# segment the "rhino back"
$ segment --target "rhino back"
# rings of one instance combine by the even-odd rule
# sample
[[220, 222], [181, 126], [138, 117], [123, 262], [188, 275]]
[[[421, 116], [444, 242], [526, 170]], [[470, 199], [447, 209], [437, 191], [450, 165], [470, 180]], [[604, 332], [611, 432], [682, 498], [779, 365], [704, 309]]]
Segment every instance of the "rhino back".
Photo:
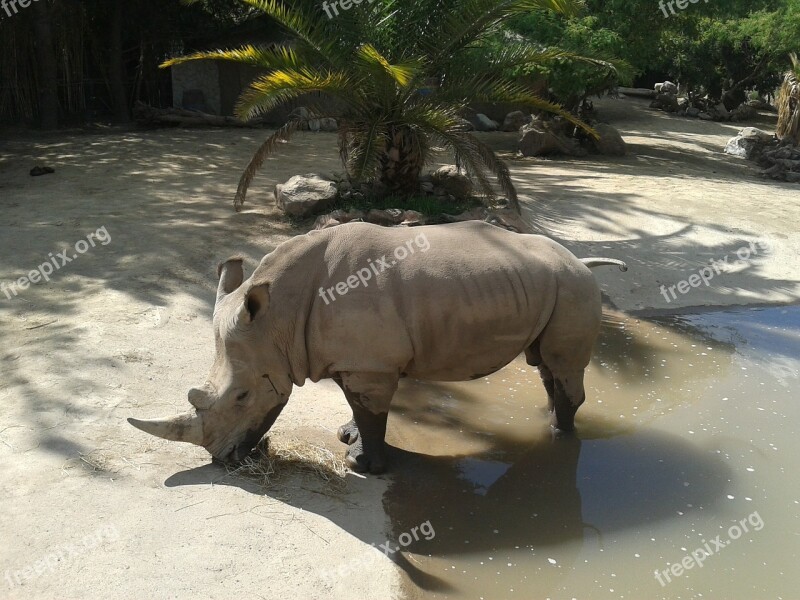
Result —
[[341, 371], [397, 372], [432, 380], [457, 380], [484, 375], [501, 368], [532, 343], [546, 325], [556, 301], [559, 287], [576, 281], [585, 286], [589, 272], [570, 252], [545, 237], [512, 233], [487, 224], [475, 222], [413, 228], [385, 228], [357, 222], [294, 238], [266, 257], [255, 275], [271, 282], [271, 311], [291, 325], [283, 334], [293, 341], [290, 351], [309, 377], [315, 381]]

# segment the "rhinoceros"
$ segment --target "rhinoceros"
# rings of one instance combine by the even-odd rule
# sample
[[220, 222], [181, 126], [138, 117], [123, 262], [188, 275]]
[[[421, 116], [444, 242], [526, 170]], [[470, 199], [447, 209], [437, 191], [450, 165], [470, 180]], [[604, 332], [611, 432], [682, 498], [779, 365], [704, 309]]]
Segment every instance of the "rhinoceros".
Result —
[[129, 420], [132, 425], [158, 437], [201, 445], [218, 461], [235, 464], [247, 457], [279, 416], [294, 387], [328, 378], [337, 382], [352, 410], [352, 419], [338, 430], [338, 439], [347, 444], [346, 463], [354, 471], [380, 473], [386, 468], [385, 433], [390, 403], [402, 377], [428, 381], [460, 381], [480, 378], [499, 370], [524, 351], [528, 364], [537, 367], [546, 390], [554, 429], [573, 431], [576, 411], [585, 399], [583, 379], [601, 323], [601, 293], [588, 267], [611, 264], [627, 269], [623, 261], [601, 258], [579, 259], [561, 245], [543, 236], [513, 233], [486, 223], [470, 222], [410, 228], [385, 228], [365, 223], [351, 223], [294, 237], [267, 254], [245, 282], [242, 257], [230, 258], [218, 267], [219, 282], [213, 316], [215, 357], [207, 383], [188, 392], [191, 411], [165, 419]]

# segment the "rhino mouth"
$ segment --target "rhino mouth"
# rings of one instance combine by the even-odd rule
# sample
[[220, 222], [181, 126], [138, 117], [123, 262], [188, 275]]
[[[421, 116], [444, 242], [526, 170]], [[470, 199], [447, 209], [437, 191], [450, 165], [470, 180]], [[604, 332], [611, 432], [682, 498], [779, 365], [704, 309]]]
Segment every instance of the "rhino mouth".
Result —
[[227, 464], [239, 464], [256, 453], [258, 444], [274, 423], [285, 406], [285, 402], [278, 405], [269, 411], [262, 422], [258, 426], [248, 430], [245, 435], [242, 441], [235, 445], [218, 459], [215, 456], [211, 461]]

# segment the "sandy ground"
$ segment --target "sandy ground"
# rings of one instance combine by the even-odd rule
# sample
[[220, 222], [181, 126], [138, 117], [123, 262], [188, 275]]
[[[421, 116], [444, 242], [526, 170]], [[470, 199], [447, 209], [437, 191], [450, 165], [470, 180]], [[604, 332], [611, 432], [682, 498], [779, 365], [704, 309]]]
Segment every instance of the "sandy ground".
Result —
[[[294, 174], [339, 170], [332, 134], [304, 134], [270, 161], [252, 189], [245, 213], [234, 214], [230, 202], [239, 173], [263, 131], [172, 131], [15, 136], [0, 142], [0, 282], [12, 282], [58, 253], [104, 227], [111, 242], [97, 242], [50, 277], [9, 299], [0, 291], [0, 402], [0, 484], [4, 509], [0, 514], [0, 597], [5, 598], [266, 598], [394, 598], [402, 593], [404, 578], [388, 558], [371, 559], [369, 545], [392, 539], [381, 499], [389, 478], [348, 478], [348, 491], [336, 495], [299, 476], [266, 493], [211, 466], [203, 450], [151, 438], [127, 425], [127, 416], [160, 416], [186, 409], [185, 390], [204, 380], [212, 355], [210, 321], [215, 285], [213, 267], [221, 257], [243, 252], [249, 272], [264, 254], [295, 233], [267, 203], [273, 184]], [[600, 102], [601, 114], [623, 131], [632, 152], [627, 158], [556, 161], [512, 158], [512, 173], [526, 202], [526, 218], [580, 255], [604, 255], [625, 259], [632, 270], [597, 269], [597, 277], [612, 304], [626, 311], [732, 304], [796, 302], [800, 293], [797, 221], [800, 211], [800, 187], [755, 179], [753, 167], [719, 151], [740, 126], [679, 119], [646, 110], [639, 101]], [[273, 430], [276, 436], [295, 436], [342, 451], [333, 432], [347, 417], [346, 402], [331, 383], [299, 387]], [[668, 303], [659, 291], [698, 272], [710, 259], [721, 260], [753, 242], [759, 253]], [[56, 174], [32, 179], [27, 172], [37, 161], [55, 168]], [[513, 148], [513, 135], [496, 134], [485, 137], [500, 150]], [[324, 570], [349, 566], [347, 577], [323, 578]]]

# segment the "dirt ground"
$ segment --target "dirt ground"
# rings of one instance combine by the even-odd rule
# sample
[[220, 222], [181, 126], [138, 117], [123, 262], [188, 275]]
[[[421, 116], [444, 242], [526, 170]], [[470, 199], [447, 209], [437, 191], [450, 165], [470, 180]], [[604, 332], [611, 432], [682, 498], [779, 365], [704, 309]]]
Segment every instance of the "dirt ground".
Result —
[[[334, 494], [305, 477], [294, 477], [267, 492], [211, 466], [204, 450], [151, 438], [129, 426], [124, 418], [162, 416], [187, 409], [186, 390], [204, 380], [213, 352], [210, 324], [218, 259], [244, 253], [248, 272], [279, 243], [296, 233], [270, 204], [272, 185], [298, 173], [339, 171], [333, 134], [302, 134], [270, 160], [252, 188], [244, 213], [234, 214], [230, 204], [240, 170], [266, 132], [254, 130], [107, 131], [95, 133], [13, 134], [0, 141], [0, 282], [13, 282], [66, 248], [78, 256], [9, 300], [0, 289], [0, 402], [0, 487], [4, 504], [0, 516], [0, 597], [5, 598], [247, 598], [393, 598], [409, 591], [400, 569], [369, 547], [393, 539], [381, 500], [390, 477], [348, 477], [348, 491]], [[721, 153], [726, 141], [743, 126], [683, 119], [648, 110], [642, 102], [628, 99], [599, 101], [600, 116], [619, 128], [630, 146], [629, 157], [545, 160], [512, 157], [514, 134], [485, 134], [488, 141], [508, 155], [529, 222], [582, 256], [610, 256], [627, 261], [630, 271], [595, 270], [608, 300], [623, 311], [633, 312], [713, 305], [795, 303], [800, 295], [799, 249], [800, 187], [756, 179], [754, 166]], [[346, 402], [332, 383], [299, 387], [273, 430], [275, 436], [303, 438], [342, 452], [334, 431], [348, 416]], [[727, 256], [730, 262], [713, 279], [667, 301], [661, 292]], [[57, 173], [32, 179], [27, 173], [37, 162], [54, 167]], [[96, 243], [79, 254], [70, 250], [92, 232]], [[346, 577], [324, 577], [326, 571], [346, 565]], [[750, 247], [752, 256], [737, 263], [736, 251]], [[769, 116], [753, 124], [772, 128]]]

